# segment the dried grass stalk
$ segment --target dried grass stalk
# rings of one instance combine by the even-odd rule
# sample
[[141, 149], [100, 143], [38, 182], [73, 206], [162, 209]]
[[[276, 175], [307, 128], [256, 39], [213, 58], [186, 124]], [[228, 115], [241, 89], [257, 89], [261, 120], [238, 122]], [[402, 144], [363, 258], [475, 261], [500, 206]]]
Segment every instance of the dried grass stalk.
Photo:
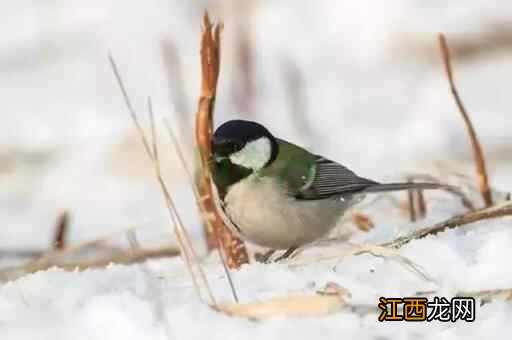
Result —
[[503, 217], [512, 215], [512, 202], [507, 202], [502, 204], [474, 211], [471, 211], [448, 219], [435, 225], [414, 231], [410, 234], [382, 244], [380, 246], [388, 247], [399, 248], [413, 240], [423, 238], [429, 235], [434, 235], [449, 229], [453, 229], [468, 224], [482, 220]]
[[[172, 130], [168, 121], [164, 121], [170, 138], [178, 156], [187, 175], [188, 180], [191, 187], [192, 187], [196, 202], [200, 212], [203, 216], [209, 214], [204, 209], [198, 187], [194, 181], [192, 174], [185, 160], [184, 155], [176, 137]], [[238, 302], [238, 298], [235, 287], [224, 257], [220, 249], [218, 249], [218, 253], [220, 257], [227, 278], [234, 298], [234, 300]], [[215, 238], [212, 239], [215, 241]]]
[[53, 241], [53, 248], [57, 250], [64, 249], [66, 245], [66, 238], [68, 233], [69, 221], [69, 212], [67, 211], [63, 211], [58, 217], [56, 224], [55, 231], [55, 235]]
[[423, 190], [419, 189], [416, 192], [417, 196], [418, 210], [419, 215], [421, 218], [425, 218], [427, 213], [426, 203], [425, 200], [423, 192]]
[[15, 280], [22, 276], [55, 267], [70, 271], [80, 270], [84, 270], [92, 268], [99, 268], [108, 266], [110, 264], [128, 264], [139, 263], [151, 259], [178, 256], [180, 253], [177, 248], [168, 246], [154, 249], [125, 250], [108, 255], [92, 259], [84, 260], [73, 260], [65, 259], [61, 255], [49, 257], [43, 257], [39, 259], [20, 266], [5, 268], [0, 271], [0, 281], [4, 281]]
[[[475, 206], [469, 197], [459, 188], [455, 186], [449, 185], [440, 181], [436, 177], [426, 174], [416, 174], [409, 177], [411, 179], [422, 180], [426, 180], [441, 184], [443, 186], [439, 189], [445, 191], [457, 197], [461, 200], [461, 204], [469, 210], [472, 211], [476, 210]], [[425, 209], [426, 212], [426, 206]]]
[[473, 154], [475, 162], [477, 174], [477, 183], [486, 207], [490, 207], [493, 203], [486, 167], [483, 151], [478, 138], [476, 132], [458, 92], [454, 82], [450, 54], [446, 39], [443, 34], [439, 34], [438, 38], [446, 74], [449, 82], [450, 89], [460, 113], [463, 119], [471, 141]]
[[512, 289], [497, 289], [493, 290], [473, 291], [465, 292], [461, 292], [457, 293], [457, 296], [466, 297], [473, 297], [481, 300], [482, 303], [487, 303], [497, 299], [503, 300], [510, 301], [512, 300]]
[[356, 245], [350, 245], [349, 249], [345, 248], [337, 250], [335, 254], [324, 255], [324, 254], [307, 257], [287, 260], [287, 265], [291, 267], [297, 267], [314, 264], [326, 261], [335, 261], [339, 262], [349, 257], [367, 254], [378, 257], [395, 261], [403, 267], [423, 280], [435, 283], [435, 280], [420, 266], [405, 256], [401, 255], [397, 250], [384, 247], [379, 245], [367, 244], [360, 244]]
[[[419, 219], [425, 218], [426, 214], [426, 207], [425, 200], [422, 189], [412, 189], [408, 191], [408, 208], [410, 220], [411, 222], [415, 222]], [[407, 181], [413, 183], [413, 178], [409, 177]]]
[[266, 301], [256, 302], [241, 304], [219, 304], [216, 309], [231, 316], [243, 317], [254, 319], [266, 319], [274, 317], [292, 316], [299, 317], [310, 317], [327, 315], [341, 311], [346, 305], [345, 298], [340, 294], [319, 294], [317, 295], [293, 296], [276, 298]]
[[[408, 202], [408, 206], [409, 216], [411, 222], [415, 222], [416, 220], [416, 211], [415, 200], [415, 196], [414, 194], [415, 190], [411, 189], [407, 191]], [[410, 179], [409, 182], [412, 182]]]
[[198, 105], [198, 111], [196, 117], [196, 141], [199, 149], [201, 162], [201, 173], [198, 186], [201, 197], [200, 203], [206, 212], [203, 217], [207, 224], [209, 234], [214, 236], [216, 245], [220, 246], [226, 255], [227, 265], [231, 268], [237, 268], [250, 260], [243, 242], [229, 231], [216, 207], [208, 163], [211, 153], [211, 139], [213, 128], [213, 117], [217, 84], [220, 67], [220, 47], [222, 24], [212, 25], [206, 11], [203, 22], [203, 30], [201, 40], [201, 90]]
[[[105, 244], [110, 240], [120, 235], [137, 229], [139, 227], [131, 227], [122, 229], [92, 240], [87, 241], [74, 245], [69, 245], [62, 249], [56, 249], [44, 251], [33, 250], [6, 252], [4, 256], [29, 256], [37, 258], [26, 263], [18, 266], [7, 267], [0, 270], [0, 281], [13, 280], [30, 273], [47, 269], [53, 267], [58, 267], [68, 270], [83, 269], [106, 266], [110, 263], [118, 263], [127, 264], [141, 262], [150, 258], [170, 257], [179, 255], [179, 248], [167, 246], [155, 249], [147, 249], [135, 254], [111, 247]], [[103, 252], [110, 251], [108, 255], [95, 256], [89, 255], [92, 259], [76, 261], [75, 259], [87, 252]]]
[[176, 238], [180, 247], [180, 253], [191, 276], [194, 286], [199, 297], [202, 298], [201, 290], [196, 276], [197, 272], [206, 289], [209, 300], [209, 304], [217, 304], [203, 270], [199, 263], [197, 254], [192, 246], [183, 222], [168, 188], [162, 176], [160, 161], [158, 155], [155, 122], [150, 98], [148, 98], [148, 109], [151, 122], [151, 142], [146, 136], [137, 116], [127, 92], [116, 64], [112, 56], [113, 55], [109, 55], [109, 60], [131, 118], [143, 143], [146, 152], [154, 167], [156, 177], [163, 195], [165, 199], [167, 208]]

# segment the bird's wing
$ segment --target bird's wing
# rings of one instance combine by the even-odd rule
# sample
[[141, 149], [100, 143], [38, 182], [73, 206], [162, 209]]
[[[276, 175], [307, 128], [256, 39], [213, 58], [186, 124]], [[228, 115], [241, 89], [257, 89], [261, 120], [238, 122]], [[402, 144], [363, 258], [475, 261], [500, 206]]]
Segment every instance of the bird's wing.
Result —
[[358, 176], [352, 171], [340, 164], [320, 156], [316, 156], [315, 161], [314, 175], [311, 180], [296, 196], [297, 198], [307, 200], [323, 199], [332, 196], [356, 193], [365, 189], [379, 184], [377, 182], [364, 178]]
[[354, 193], [376, 185], [379, 183], [358, 176], [353, 172], [340, 164], [309, 152], [295, 145], [285, 141], [278, 140], [280, 149], [278, 157], [269, 167], [267, 173], [280, 179], [286, 188], [289, 195], [296, 197], [297, 199], [310, 200], [323, 199], [332, 196]]
[[314, 174], [315, 162], [315, 156], [306, 150], [296, 145], [283, 140], [277, 139], [279, 150], [277, 157], [271, 164], [260, 171], [260, 175], [275, 178], [281, 183], [289, 195], [294, 196], [312, 180]]

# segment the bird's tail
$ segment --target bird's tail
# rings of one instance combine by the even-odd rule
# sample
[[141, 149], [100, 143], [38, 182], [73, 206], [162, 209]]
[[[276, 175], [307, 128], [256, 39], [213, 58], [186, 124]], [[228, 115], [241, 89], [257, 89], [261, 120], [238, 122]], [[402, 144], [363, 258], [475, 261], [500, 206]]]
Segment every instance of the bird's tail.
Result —
[[446, 188], [449, 186], [445, 185], [436, 183], [391, 183], [381, 184], [379, 183], [365, 188], [362, 192], [369, 193], [406, 190], [416, 189], [429, 190]]

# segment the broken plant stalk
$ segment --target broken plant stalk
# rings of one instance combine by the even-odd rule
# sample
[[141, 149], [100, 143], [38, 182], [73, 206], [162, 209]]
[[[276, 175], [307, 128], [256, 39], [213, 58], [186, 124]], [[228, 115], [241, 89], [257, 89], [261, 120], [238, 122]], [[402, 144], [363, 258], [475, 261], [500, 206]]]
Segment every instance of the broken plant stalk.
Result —
[[208, 163], [211, 153], [210, 145], [213, 127], [213, 117], [216, 94], [217, 83], [220, 67], [220, 45], [222, 24], [212, 25], [206, 11], [204, 15], [201, 43], [201, 88], [196, 119], [196, 140], [199, 150], [201, 162], [201, 173], [198, 187], [201, 198], [199, 203], [203, 205], [202, 211], [207, 211], [203, 215], [207, 228], [207, 234], [214, 236], [214, 244], [223, 250], [227, 261], [227, 265], [231, 268], [238, 268], [243, 264], [250, 261], [243, 241], [236, 237], [226, 226], [216, 206]]
[[415, 239], [420, 239], [430, 235], [434, 235], [449, 229], [453, 229], [464, 225], [482, 220], [512, 215], [512, 202], [507, 202], [502, 204], [465, 213], [464, 214], [455, 216], [432, 226], [420, 229], [413, 232], [408, 235], [400, 237], [392, 241], [381, 244], [384, 247], [388, 247], [399, 248]]
[[[181, 148], [175, 135], [172, 130], [168, 121], [164, 119], [164, 123], [167, 129], [169, 136], [178, 156], [187, 175], [188, 181], [189, 179], [189, 184], [193, 190], [197, 205], [202, 216], [206, 216], [208, 212], [204, 210], [205, 208], [201, 202], [201, 197], [199, 193], [199, 189], [197, 183], [195, 183], [193, 178], [192, 173], [187, 165], [186, 161]], [[238, 302], [238, 297], [233, 281], [226, 263], [226, 259], [223, 257], [223, 253], [217, 248], [219, 251], [218, 253], [222, 262], [225, 273], [227, 278], [235, 301]]]
[[450, 89], [460, 113], [463, 119], [471, 141], [473, 154], [477, 171], [478, 185], [480, 191], [486, 207], [492, 206], [493, 202], [487, 174], [485, 159], [482, 148], [471, 120], [459, 95], [455, 84], [452, 71], [450, 54], [447, 42], [445, 37], [443, 34], [439, 34], [438, 38], [446, 74], [449, 82]]
[[54, 240], [53, 241], [53, 249], [58, 250], [64, 249], [66, 245], [66, 238], [68, 233], [69, 225], [69, 211], [63, 211], [58, 217], [56, 224]]
[[154, 118], [151, 105], [151, 101], [148, 97], [148, 108], [151, 121], [152, 142], [151, 145], [143, 130], [136, 113], [132, 105], [118, 69], [113, 57], [109, 54], [109, 60], [131, 118], [143, 143], [146, 152], [154, 167], [155, 173], [166, 202], [166, 206], [170, 216], [176, 238], [180, 247], [180, 254], [183, 258], [187, 268], [190, 274], [196, 291], [199, 297], [202, 298], [201, 290], [196, 279], [196, 272], [194, 268], [199, 272], [199, 276], [205, 286], [210, 304], [216, 305], [216, 301], [212, 293], [205, 275], [199, 263], [197, 254], [192, 246], [186, 230], [184, 226], [173, 199], [162, 176], [156, 141]]

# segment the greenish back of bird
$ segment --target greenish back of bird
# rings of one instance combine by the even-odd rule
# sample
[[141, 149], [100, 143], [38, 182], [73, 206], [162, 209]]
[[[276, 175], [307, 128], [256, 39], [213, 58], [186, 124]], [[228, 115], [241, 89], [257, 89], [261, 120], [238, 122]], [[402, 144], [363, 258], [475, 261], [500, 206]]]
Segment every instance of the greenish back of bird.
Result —
[[258, 173], [259, 176], [264, 177], [269, 176], [277, 179], [281, 184], [287, 188], [290, 194], [294, 195], [300, 191], [303, 188], [313, 181], [315, 174], [315, 163], [317, 156], [298, 146], [282, 140], [278, 140], [279, 150], [277, 158], [268, 166], [262, 169]]

